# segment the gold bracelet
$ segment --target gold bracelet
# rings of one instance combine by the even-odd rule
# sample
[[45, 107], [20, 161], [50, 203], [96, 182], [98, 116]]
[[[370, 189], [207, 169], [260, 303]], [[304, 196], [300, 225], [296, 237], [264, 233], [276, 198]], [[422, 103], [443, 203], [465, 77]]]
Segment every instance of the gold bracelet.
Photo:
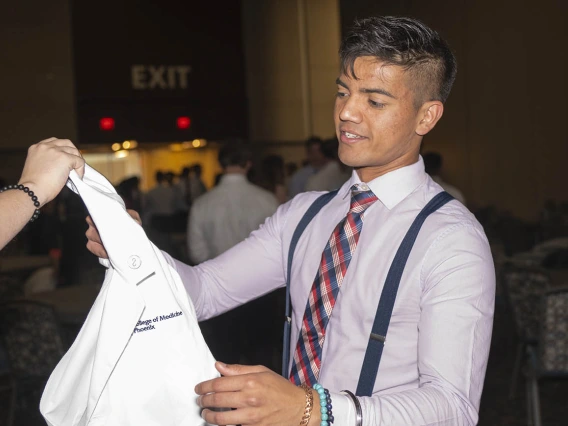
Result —
[[299, 386], [305, 391], [306, 399], [306, 403], [304, 413], [299, 426], [307, 426], [310, 420], [312, 412], [313, 406], [313, 397], [312, 388], [306, 385], [307, 384], [303, 384]]

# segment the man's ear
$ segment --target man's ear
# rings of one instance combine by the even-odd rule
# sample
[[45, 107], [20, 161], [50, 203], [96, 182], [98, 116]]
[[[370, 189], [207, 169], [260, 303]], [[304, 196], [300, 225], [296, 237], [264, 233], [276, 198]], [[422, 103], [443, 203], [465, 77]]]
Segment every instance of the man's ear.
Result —
[[423, 136], [432, 130], [443, 115], [444, 107], [442, 102], [438, 101], [430, 101], [423, 104], [420, 109], [418, 116], [420, 120], [417, 124], [415, 131], [418, 135]]

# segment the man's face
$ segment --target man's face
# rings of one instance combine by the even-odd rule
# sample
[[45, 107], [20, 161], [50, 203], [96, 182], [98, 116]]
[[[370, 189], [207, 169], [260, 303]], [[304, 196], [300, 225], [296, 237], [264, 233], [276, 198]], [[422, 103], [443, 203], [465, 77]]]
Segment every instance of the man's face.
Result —
[[356, 80], [342, 73], [338, 79], [338, 91], [334, 111], [334, 115], [337, 137], [339, 141], [339, 158], [343, 163], [356, 169], [361, 179], [367, 182], [385, 173], [416, 162], [423, 133], [418, 133], [424, 114], [424, 106], [416, 110], [409, 74], [400, 67], [392, 65], [384, 65], [378, 58], [365, 56], [357, 58], [354, 65]]

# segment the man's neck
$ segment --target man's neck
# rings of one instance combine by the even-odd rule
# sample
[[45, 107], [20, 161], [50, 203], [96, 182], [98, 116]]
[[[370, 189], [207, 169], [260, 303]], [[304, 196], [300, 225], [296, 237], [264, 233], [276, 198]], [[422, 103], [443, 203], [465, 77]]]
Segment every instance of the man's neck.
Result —
[[225, 174], [233, 174], [246, 175], [248, 170], [245, 168], [238, 166], [229, 166], [225, 168]]

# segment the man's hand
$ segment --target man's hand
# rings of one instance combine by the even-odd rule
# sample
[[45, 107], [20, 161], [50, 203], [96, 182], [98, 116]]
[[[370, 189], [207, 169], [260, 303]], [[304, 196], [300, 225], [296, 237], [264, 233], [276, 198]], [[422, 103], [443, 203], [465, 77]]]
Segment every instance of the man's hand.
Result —
[[71, 141], [54, 138], [49, 138], [31, 146], [28, 150], [27, 156], [19, 183], [30, 188], [38, 198], [41, 207], [57, 196], [67, 181], [70, 171], [75, 170], [82, 177], [84, 173], [84, 167], [85, 163], [79, 151]]
[[[85, 234], [88, 240], [86, 246], [89, 251], [95, 255], [100, 258], [108, 259], [108, 255], [103, 245], [101, 240], [100, 235], [95, 225], [90, 216], [87, 216], [86, 221], [89, 226]], [[137, 223], [141, 225], [142, 223], [141, 219], [137, 211], [133, 210], [126, 210], [130, 215]]]
[[[296, 386], [274, 372], [262, 366], [226, 365], [217, 361], [216, 368], [224, 377], [218, 378], [198, 384], [194, 390], [199, 395], [198, 404], [203, 408], [235, 408], [231, 411], [214, 411], [207, 409], [203, 409], [202, 416], [208, 423], [218, 425], [264, 425], [295, 426], [299, 424], [304, 413], [306, 399], [304, 390]], [[313, 392], [314, 398], [314, 406], [309, 425], [319, 425], [320, 421], [319, 397], [317, 392]]]

